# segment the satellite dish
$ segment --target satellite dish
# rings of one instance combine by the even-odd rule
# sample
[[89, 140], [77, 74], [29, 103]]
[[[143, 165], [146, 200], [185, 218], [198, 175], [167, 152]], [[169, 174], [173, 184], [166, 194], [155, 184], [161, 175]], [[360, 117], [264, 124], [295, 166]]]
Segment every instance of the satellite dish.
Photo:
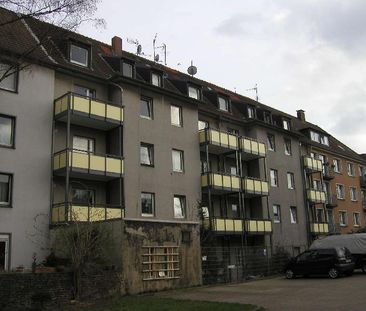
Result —
[[137, 47], [137, 55], [140, 55], [142, 52], [142, 48], [141, 44], [138, 44]]
[[192, 65], [190, 66], [189, 66], [187, 70], [188, 74], [191, 74], [189, 75], [194, 76], [197, 72], [197, 67]]
[[156, 54], [154, 60], [155, 62], [159, 62], [159, 54]]

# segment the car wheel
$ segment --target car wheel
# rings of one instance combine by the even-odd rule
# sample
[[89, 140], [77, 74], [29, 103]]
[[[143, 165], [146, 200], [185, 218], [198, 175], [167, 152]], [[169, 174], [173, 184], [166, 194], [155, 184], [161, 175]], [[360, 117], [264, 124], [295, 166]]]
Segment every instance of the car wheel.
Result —
[[328, 273], [329, 277], [333, 279], [337, 278], [339, 275], [339, 273], [337, 269], [335, 268], [331, 268]]
[[287, 269], [285, 273], [285, 275], [287, 279], [291, 279], [295, 278], [295, 274], [294, 274], [293, 270], [289, 269]]

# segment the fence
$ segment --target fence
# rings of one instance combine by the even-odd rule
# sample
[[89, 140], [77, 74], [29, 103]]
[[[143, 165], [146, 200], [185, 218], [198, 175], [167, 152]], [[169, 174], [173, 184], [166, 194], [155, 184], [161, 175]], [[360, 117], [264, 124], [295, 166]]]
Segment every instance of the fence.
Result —
[[202, 247], [202, 274], [203, 284], [230, 283], [240, 282], [251, 279], [282, 273], [285, 265], [289, 258], [297, 255], [306, 249], [306, 246], [290, 246], [273, 248], [262, 246], [249, 246], [245, 247]]

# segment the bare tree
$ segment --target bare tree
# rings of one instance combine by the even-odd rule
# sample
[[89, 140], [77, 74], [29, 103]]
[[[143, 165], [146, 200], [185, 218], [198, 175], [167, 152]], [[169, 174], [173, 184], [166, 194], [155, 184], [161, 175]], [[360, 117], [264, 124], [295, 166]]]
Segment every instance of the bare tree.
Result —
[[[0, 0], [0, 7], [8, 9], [17, 13], [14, 18], [8, 19], [4, 21], [0, 21], [0, 27], [10, 26], [14, 23], [28, 20], [26, 19], [35, 18], [44, 21], [71, 31], [76, 31], [81, 24], [87, 22], [93, 23], [95, 27], [105, 27], [105, 20], [95, 17], [97, 6], [102, 0]], [[13, 65], [5, 66], [0, 66], [0, 82], [19, 71], [26, 69], [29, 65], [25, 61], [29, 55], [42, 46], [45, 40], [49, 39], [47, 31], [41, 38], [37, 38], [36, 43], [18, 56]]]

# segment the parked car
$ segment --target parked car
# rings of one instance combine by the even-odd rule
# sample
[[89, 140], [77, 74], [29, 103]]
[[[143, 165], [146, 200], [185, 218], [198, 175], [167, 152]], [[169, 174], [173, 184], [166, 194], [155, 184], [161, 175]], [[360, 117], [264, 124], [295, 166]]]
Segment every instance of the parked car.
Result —
[[346, 247], [351, 253], [355, 262], [355, 269], [362, 269], [363, 272], [366, 273], [366, 233], [359, 233], [355, 234], [336, 235], [330, 236], [320, 239], [314, 241], [310, 247], [310, 249], [328, 248], [337, 247]]
[[332, 247], [334, 248], [314, 249], [306, 251], [291, 259], [285, 268], [285, 272], [286, 278], [290, 279], [299, 275], [303, 276], [318, 275], [327, 275], [332, 279], [336, 278], [341, 274], [352, 275], [355, 265], [351, 254], [347, 248], [343, 247]]

